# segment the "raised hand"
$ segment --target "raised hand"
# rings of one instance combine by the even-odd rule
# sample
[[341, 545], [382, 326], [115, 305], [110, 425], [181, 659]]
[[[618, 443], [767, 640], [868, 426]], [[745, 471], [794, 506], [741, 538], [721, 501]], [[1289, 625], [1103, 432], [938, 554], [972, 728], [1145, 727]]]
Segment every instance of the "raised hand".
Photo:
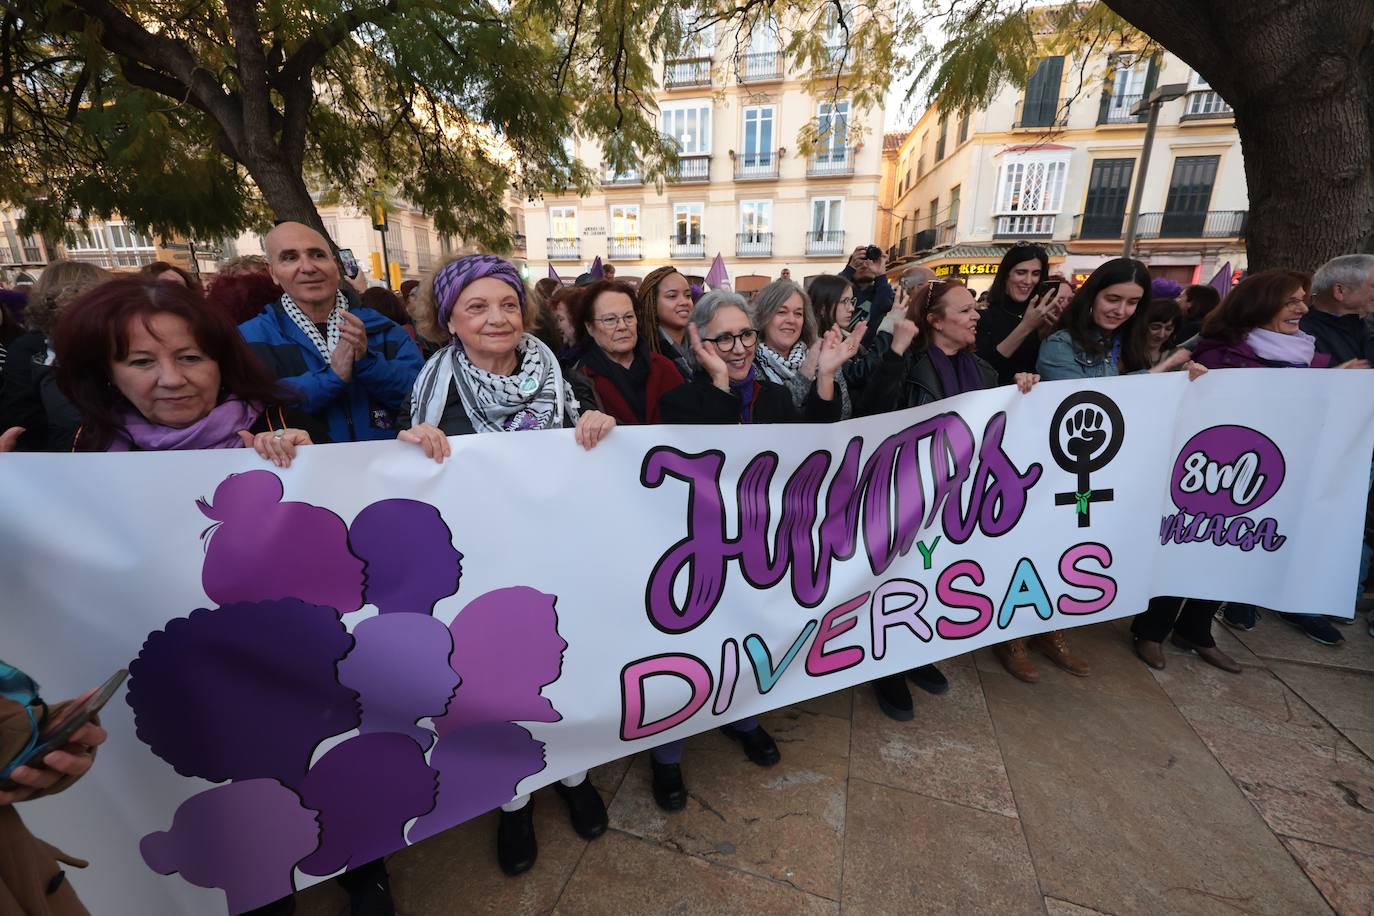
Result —
[[817, 380], [832, 376], [857, 352], [865, 324], [861, 322], [847, 341], [843, 336], [843, 332], [837, 325], [828, 330], [818, 343], [819, 353], [817, 371]]
[[697, 328], [695, 324], [689, 324], [688, 329], [689, 341], [698, 366], [707, 373], [713, 385], [724, 391], [729, 391], [729, 379], [727, 366], [722, 358], [715, 352], [714, 347], [706, 347], [703, 343]]
[[904, 354], [919, 335], [919, 328], [916, 323], [909, 318], [904, 317], [896, 322], [893, 331], [891, 348], [892, 352], [900, 356]]
[[1054, 305], [1056, 294], [1056, 289], [1050, 289], [1029, 304], [1023, 317], [1022, 323], [1033, 329], [1042, 329], [1051, 327], [1058, 321], [1059, 312]]
[[817, 377], [817, 368], [820, 352], [818, 345], [820, 341], [815, 341], [812, 345], [808, 347], [807, 352], [798, 370], [802, 377], [813, 380]]
[[340, 336], [339, 341], [330, 357], [330, 367], [343, 381], [350, 381], [354, 362], [367, 353], [367, 337], [365, 325], [358, 317], [349, 312], [343, 312], [341, 317]]

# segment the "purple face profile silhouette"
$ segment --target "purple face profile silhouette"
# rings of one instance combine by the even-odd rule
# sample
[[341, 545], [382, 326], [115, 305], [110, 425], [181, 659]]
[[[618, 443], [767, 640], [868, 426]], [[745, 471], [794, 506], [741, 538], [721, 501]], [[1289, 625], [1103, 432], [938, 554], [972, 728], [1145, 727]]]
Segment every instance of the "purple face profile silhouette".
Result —
[[143, 860], [156, 873], [166, 875], [177, 873], [194, 886], [223, 889], [230, 913], [241, 913], [294, 893], [293, 870], [297, 862], [310, 855], [318, 846], [319, 830], [315, 812], [304, 807], [296, 794], [272, 779], [250, 779], [209, 789], [189, 798], [178, 807], [169, 831], [150, 833], [139, 842]]
[[462, 554], [452, 546], [450, 530], [437, 509], [430, 504], [408, 499], [390, 499], [373, 503], [358, 513], [349, 529], [349, 537], [353, 552], [365, 562], [366, 600], [384, 614], [395, 612], [432, 613], [434, 605], [458, 591]]
[[290, 599], [194, 610], [189, 617], [175, 619], [148, 636], [138, 657], [131, 663], [127, 701], [134, 711], [137, 736], [180, 774], [219, 782], [229, 779], [275, 778], [291, 789], [300, 786], [315, 748], [323, 739], [354, 729], [360, 720], [356, 693], [338, 683], [336, 666], [354, 642], [333, 609]]
[[207, 597], [218, 604], [291, 598], [335, 609], [341, 615], [363, 607], [363, 563], [349, 551], [347, 526], [330, 510], [300, 502], [282, 502], [283, 488], [280, 479], [269, 471], [258, 470], [228, 476], [216, 489], [213, 505], [203, 499], [196, 502], [203, 514], [216, 523], [208, 529], [202, 580]]
[[437, 773], [429, 767], [420, 748], [406, 736], [391, 733], [356, 736], [327, 751], [311, 768], [300, 790], [305, 804], [320, 813], [320, 842], [318, 850], [299, 863], [303, 873], [323, 876], [375, 860], [404, 845], [404, 825], [433, 808], [437, 789]]
[[416, 724], [418, 719], [443, 715], [460, 679], [451, 664], [452, 640], [448, 627], [434, 617], [420, 613], [393, 613], [367, 618], [353, 628], [354, 647], [338, 666], [339, 682], [358, 692], [362, 709], [361, 734], [392, 732], [410, 736], [423, 752], [429, 749], [434, 739], [433, 732]]
[[525, 586], [492, 591], [473, 600], [459, 612], [450, 626], [454, 647], [452, 665], [463, 678], [446, 713], [433, 721], [438, 736], [429, 761], [439, 772], [439, 794], [433, 811], [417, 820], [407, 835], [415, 843], [511, 800], [522, 780], [545, 769], [544, 746], [517, 722], [558, 722], [562, 717], [539, 691], [559, 679], [565, 642], [558, 634], [555, 597]]

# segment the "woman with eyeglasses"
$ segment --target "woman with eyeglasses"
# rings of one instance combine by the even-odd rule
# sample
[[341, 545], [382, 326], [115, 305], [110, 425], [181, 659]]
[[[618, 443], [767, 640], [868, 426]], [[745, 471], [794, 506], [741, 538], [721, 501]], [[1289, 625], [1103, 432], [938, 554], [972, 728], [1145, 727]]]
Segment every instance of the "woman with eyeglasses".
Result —
[[572, 304], [571, 324], [583, 354], [571, 371], [569, 379], [578, 402], [585, 409], [594, 409], [612, 416], [620, 424], [653, 424], [661, 422], [660, 401], [665, 393], [684, 384], [680, 371], [670, 359], [653, 351], [639, 332], [633, 289], [621, 281], [603, 279], [590, 284]]
[[[934, 280], [914, 294], [904, 315], [894, 323], [891, 341], [857, 405], [857, 414], [865, 416], [923, 405], [961, 394], [998, 387], [997, 371], [973, 352], [981, 315], [972, 292], [958, 279]], [[948, 681], [935, 665], [928, 664], [872, 682], [879, 708], [892, 719], [906, 722], [914, 717], [914, 704], [906, 682], [908, 678], [927, 693], [942, 694], [949, 689]], [[1016, 374], [1015, 383], [1022, 392], [1028, 392], [1039, 378], [1032, 373]]]
[[[840, 419], [840, 404], [834, 375], [857, 348], [857, 336], [846, 343], [833, 328], [817, 341], [817, 377], [799, 408], [787, 388], [764, 377], [754, 364], [760, 332], [753, 325], [746, 300], [737, 293], [719, 290], [706, 293], [694, 306], [686, 330], [699, 369], [691, 381], [663, 394], [659, 408], [663, 423], [722, 424], [793, 422], [833, 422]], [[678, 811], [686, 806], [687, 794], [680, 767], [684, 740], [675, 740], [651, 751], [653, 795], [660, 809]], [[776, 744], [753, 716], [724, 727], [721, 731], [740, 742], [749, 760], [766, 768], [781, 759]]]

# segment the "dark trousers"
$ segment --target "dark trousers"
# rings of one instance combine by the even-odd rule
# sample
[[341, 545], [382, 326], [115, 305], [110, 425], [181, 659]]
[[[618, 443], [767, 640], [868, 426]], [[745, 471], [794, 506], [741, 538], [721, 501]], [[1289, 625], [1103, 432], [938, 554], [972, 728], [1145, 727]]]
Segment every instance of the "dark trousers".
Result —
[[1210, 631], [1213, 617], [1220, 603], [1216, 601], [1168, 596], [1162, 596], [1151, 599], [1146, 611], [1133, 618], [1131, 630], [1138, 639], [1162, 643], [1172, 630], [1185, 640], [1208, 649], [1216, 645]]
[[[363, 891], [370, 884], [377, 884], [389, 890], [389, 876], [386, 869], [384, 859], [376, 859], [335, 877], [335, 881], [352, 896]], [[242, 916], [291, 916], [295, 911], [295, 895], [282, 898], [274, 902], [247, 912]]]

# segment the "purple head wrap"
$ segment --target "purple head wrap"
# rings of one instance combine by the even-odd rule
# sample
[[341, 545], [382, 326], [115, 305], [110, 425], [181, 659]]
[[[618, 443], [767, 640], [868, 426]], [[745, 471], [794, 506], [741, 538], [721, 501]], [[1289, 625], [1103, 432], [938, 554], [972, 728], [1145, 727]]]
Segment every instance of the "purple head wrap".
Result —
[[525, 288], [517, 269], [509, 261], [492, 255], [477, 254], [459, 257], [439, 270], [433, 282], [440, 328], [447, 329], [452, 310], [462, 290], [474, 281], [486, 277], [494, 277], [513, 287], [523, 311], [525, 303]]

